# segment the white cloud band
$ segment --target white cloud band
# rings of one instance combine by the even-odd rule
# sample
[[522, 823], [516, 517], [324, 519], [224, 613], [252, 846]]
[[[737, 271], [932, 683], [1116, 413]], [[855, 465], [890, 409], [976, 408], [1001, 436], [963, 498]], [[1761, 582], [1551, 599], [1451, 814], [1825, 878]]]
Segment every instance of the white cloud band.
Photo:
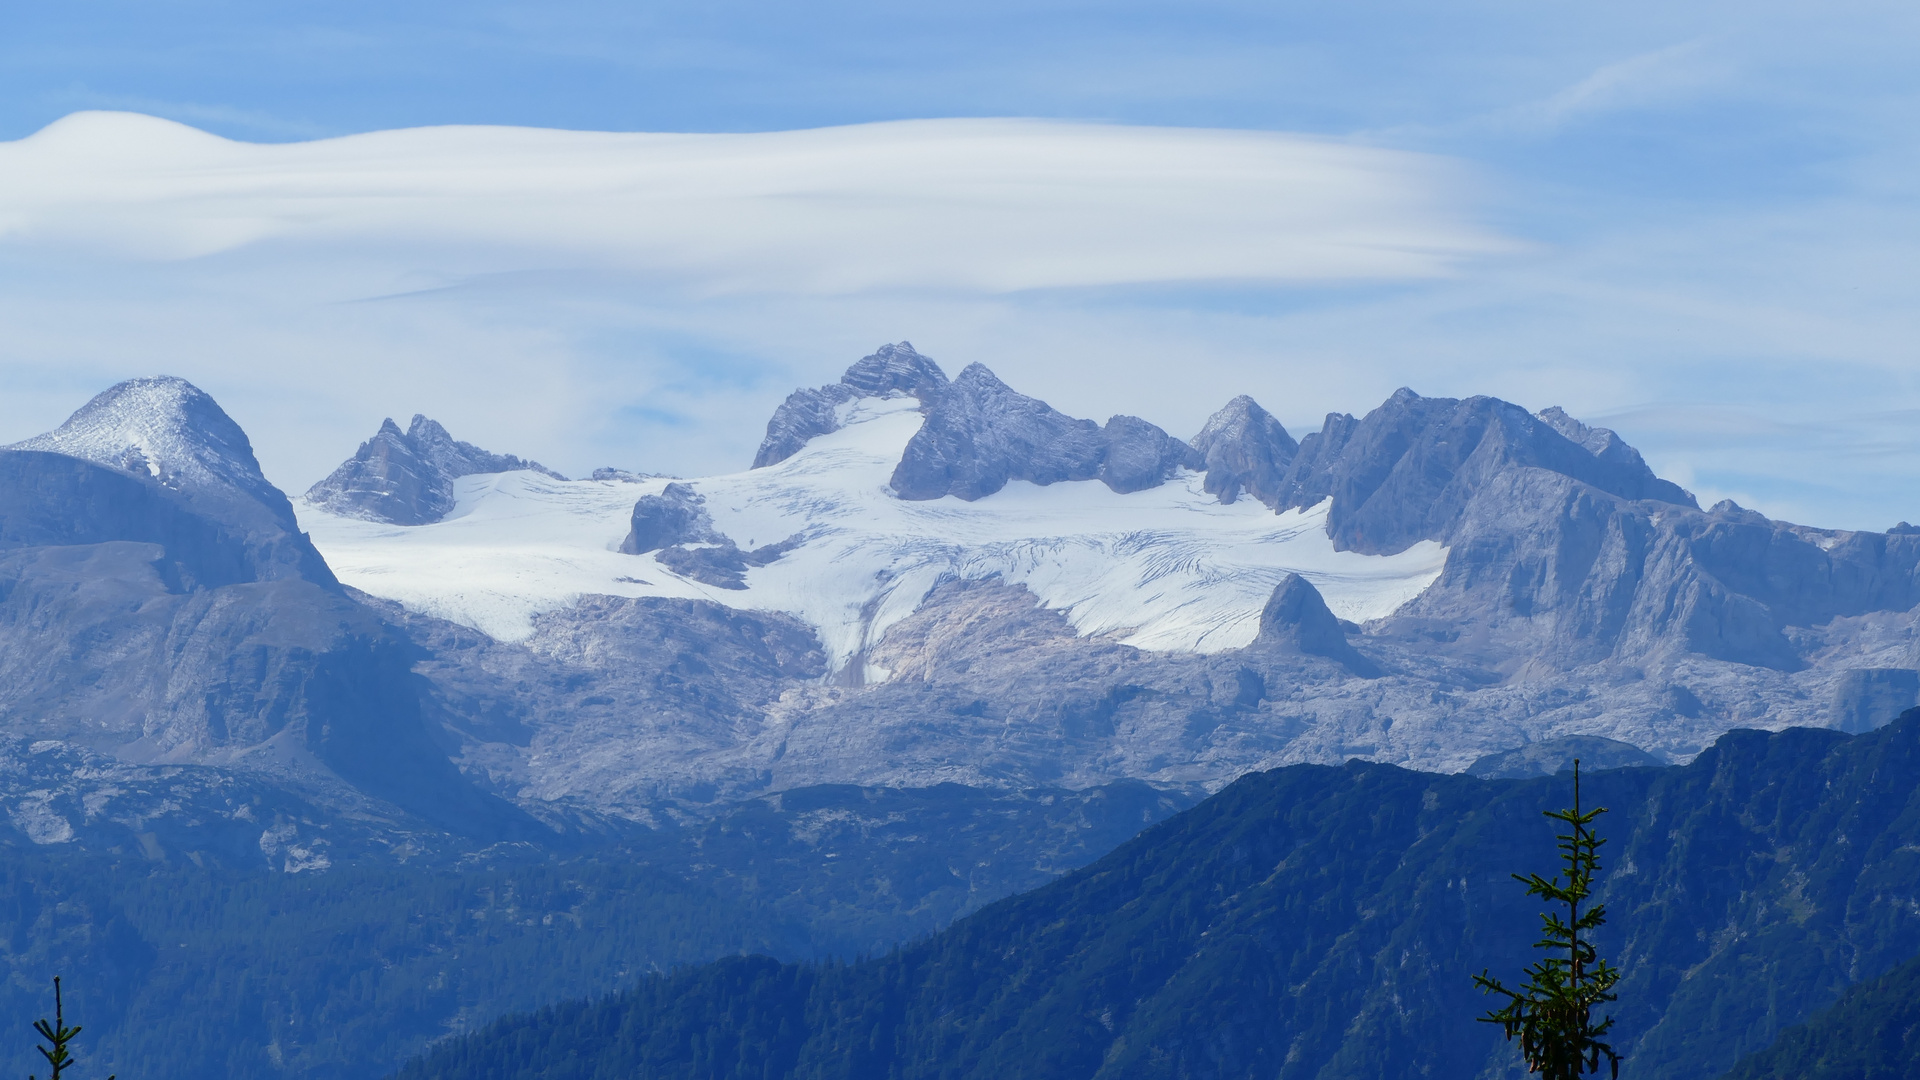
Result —
[[1453, 165], [1441, 158], [1281, 134], [1004, 120], [929, 120], [762, 134], [617, 134], [496, 127], [428, 127], [290, 144], [243, 144], [135, 113], [76, 113], [23, 140], [0, 144], [0, 242], [160, 260], [187, 259], [269, 242], [382, 249], [417, 270], [500, 270], [567, 265], [656, 273], [704, 291], [843, 293], [898, 287], [990, 291], [1176, 282], [1361, 280], [1430, 277], [1509, 244], [1469, 221]]

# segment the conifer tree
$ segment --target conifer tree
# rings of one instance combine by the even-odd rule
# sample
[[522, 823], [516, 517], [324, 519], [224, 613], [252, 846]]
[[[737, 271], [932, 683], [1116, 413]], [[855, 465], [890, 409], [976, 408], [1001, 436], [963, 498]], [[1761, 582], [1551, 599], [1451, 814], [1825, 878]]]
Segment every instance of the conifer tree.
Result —
[[[66, 1045], [82, 1031], [79, 1026], [65, 1026], [60, 977], [54, 976], [54, 984], [56, 1003], [56, 1015], [51, 1025], [44, 1017], [34, 1023], [37, 1032], [52, 1043], [52, 1047], [38, 1046], [38, 1050], [47, 1060], [51, 1068], [50, 1080], [61, 1080], [63, 1071], [72, 1065], [72, 1059]], [[29, 1080], [38, 1080], [37, 1076], [30, 1076]], [[116, 1080], [115, 1076], [110, 1075], [107, 1080]]]
[[1543, 936], [1535, 945], [1549, 954], [1526, 970], [1530, 980], [1518, 990], [1509, 989], [1485, 970], [1473, 980], [1484, 993], [1505, 996], [1508, 1004], [1477, 1019], [1501, 1025], [1509, 1042], [1518, 1036], [1528, 1070], [1550, 1080], [1574, 1080], [1586, 1073], [1598, 1073], [1603, 1055], [1617, 1079], [1620, 1057], [1602, 1038], [1614, 1022], [1610, 1016], [1596, 1024], [1592, 1017], [1595, 1007], [1618, 999], [1612, 992], [1620, 973], [1596, 953], [1590, 935], [1605, 922], [1605, 906], [1596, 904], [1582, 909], [1592, 895], [1592, 882], [1600, 866], [1596, 851], [1605, 841], [1597, 837], [1590, 825], [1606, 808], [1581, 810], [1579, 760], [1574, 761], [1574, 798], [1572, 808], [1543, 814], [1570, 827], [1570, 833], [1557, 835], [1564, 869], [1550, 880], [1535, 874], [1511, 876], [1527, 886], [1527, 893], [1565, 907], [1565, 917], [1556, 909], [1541, 913]]

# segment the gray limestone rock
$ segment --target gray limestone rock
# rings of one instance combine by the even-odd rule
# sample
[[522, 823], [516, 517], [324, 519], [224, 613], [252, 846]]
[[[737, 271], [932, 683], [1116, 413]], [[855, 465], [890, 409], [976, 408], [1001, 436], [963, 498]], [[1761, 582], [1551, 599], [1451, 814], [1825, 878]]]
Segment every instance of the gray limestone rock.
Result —
[[431, 687], [428, 710], [458, 744], [458, 760], [467, 772], [495, 792], [517, 800], [545, 820], [557, 807], [584, 807], [640, 815], [660, 800], [687, 799], [700, 802], [758, 792], [767, 788], [767, 753], [750, 750], [761, 737], [776, 737], [782, 698], [818, 684], [826, 673], [825, 656], [809, 628], [784, 615], [738, 612], [710, 602], [590, 596], [573, 607], [538, 616], [530, 639], [505, 644], [463, 627], [368, 598], [407, 631], [426, 653], [419, 668]]
[[530, 469], [561, 480], [565, 478], [537, 463], [509, 455], [494, 454], [452, 438], [440, 424], [416, 413], [405, 433], [388, 417], [374, 437], [363, 443], [353, 456], [306, 493], [305, 500], [334, 514], [401, 525], [420, 525], [439, 521], [454, 507], [454, 480], [470, 475]]
[[[1343, 626], [1305, 580], [1280, 581], [1247, 647], [1209, 655], [1154, 653], [1125, 644], [1125, 630], [1083, 637], [1066, 613], [1003, 581], [940, 581], [913, 612], [863, 648], [863, 685], [830, 682], [822, 647], [798, 620], [698, 603], [591, 597], [536, 618], [530, 639], [512, 644], [340, 591], [276, 492], [260, 492], [232, 433], [198, 439], [193, 394], [166, 385], [125, 401], [173, 400], [141, 440], [79, 438], [123, 430], [111, 422], [77, 425], [59, 448], [0, 454], [0, 734], [76, 747], [144, 768], [183, 763], [343, 791], [399, 814], [511, 825], [475, 784], [551, 824], [822, 783], [1087, 787], [1133, 776], [1160, 784], [1217, 786], [1252, 768], [1357, 757], [1456, 771], [1487, 755], [1576, 736], [1606, 737], [1682, 760], [1731, 727], [1876, 724], [1920, 678], [1920, 534], [1808, 530], [1726, 504], [1706, 511], [1655, 479], [1616, 437], [1549, 410], [1537, 417], [1488, 398], [1441, 402], [1405, 394], [1362, 421], [1336, 414], [1284, 464], [1275, 501], [1284, 508], [1333, 497], [1335, 542], [1367, 551], [1432, 540], [1450, 551], [1438, 581], [1388, 618]], [[915, 393], [926, 411], [938, 493], [979, 493], [1010, 478], [1103, 480], [1119, 490], [1147, 486], [1182, 466], [1183, 446], [1146, 422], [1119, 416], [1098, 428], [1011, 392], [982, 367], [945, 387], [897, 349], [844, 380], [836, 394]], [[629, 546], [691, 578], [730, 588], [797, 541], [746, 551], [714, 532], [691, 485], [675, 485], [636, 515]], [[30, 817], [45, 837], [80, 825], [58, 795]], [[1214, 473], [1272, 476], [1225, 452], [1190, 459]], [[302, 866], [316, 848], [300, 837], [281, 853]], [[1206, 449], [1250, 445], [1219, 426]], [[1264, 480], [1241, 479], [1237, 493], [1264, 498]]]
[[1244, 492], [1269, 506], [1278, 507], [1288, 469], [1300, 449], [1282, 425], [1248, 395], [1237, 396], [1210, 418], [1190, 444], [1205, 474], [1205, 490], [1229, 505]]
[[796, 535], [783, 541], [749, 550], [741, 550], [729, 539], [722, 537], [719, 542], [697, 546], [677, 545], [662, 548], [655, 553], [655, 559], [662, 566], [676, 574], [710, 585], [731, 590], [743, 590], [747, 588], [745, 573], [749, 567], [765, 566], [781, 558], [801, 541]]
[[[1629, 445], [1610, 429], [1587, 425], [1569, 415], [1560, 406], [1554, 406], [1537, 413], [1538, 419], [1569, 440], [1579, 445], [1600, 461], [1629, 474], [1652, 478], [1652, 472], [1638, 451]], [[1690, 500], [1677, 496], [1675, 492], [1663, 490], [1665, 497], [1662, 501], [1685, 502]]]
[[1833, 709], [1833, 726], [1848, 733], [1863, 733], [1884, 726], [1920, 702], [1920, 670], [1904, 668], [1864, 668], [1843, 671], [1835, 683]]
[[952, 495], [970, 501], [998, 491], [1010, 480], [1024, 480], [1043, 485], [1063, 481], [1094, 479], [1099, 474], [1107, 448], [1098, 424], [1065, 416], [1039, 400], [1016, 393], [982, 364], [969, 364], [927, 412], [926, 421], [907, 446], [890, 482], [894, 491], [903, 499], [926, 500]]
[[1261, 613], [1256, 648], [1289, 650], [1335, 660], [1355, 673], [1366, 677], [1377, 676], [1380, 669], [1351, 646], [1344, 629], [1326, 605], [1319, 591], [1304, 578], [1296, 574], [1288, 574], [1276, 586]]
[[[507, 828], [524, 817], [506, 804], [484, 798], [451, 769], [422, 719], [412, 645], [347, 596], [295, 523], [289, 501], [252, 471], [244, 437], [213, 401], [177, 380], [144, 380], [103, 395], [61, 429], [28, 444], [57, 449], [0, 451], [0, 725], [8, 735], [73, 743], [129, 762], [215, 765], [262, 772], [305, 784], [348, 789], [460, 830]], [[129, 433], [142, 459], [99, 453], [99, 446], [127, 441]]]
[[653, 553], [658, 564], [681, 576], [728, 590], [746, 589], [744, 573], [749, 566], [765, 566], [785, 555], [802, 541], [798, 535], [745, 552], [715, 529], [702, 497], [688, 484], [670, 483], [657, 495], [642, 496], [635, 504], [629, 532], [619, 550], [634, 555]]
[[291, 506], [284, 497], [264, 503], [231, 491], [184, 493], [147, 478], [62, 454], [31, 451], [0, 451], [0, 550], [87, 546], [121, 542], [153, 546], [152, 570], [169, 589], [179, 591], [251, 582], [299, 579], [329, 590], [338, 588], [330, 569], [294, 523]]
[[840, 429], [839, 406], [860, 398], [902, 395], [917, 398], [927, 407], [937, 400], [949, 384], [945, 373], [930, 359], [918, 353], [908, 341], [885, 345], [850, 367], [839, 382], [815, 389], [798, 389], [771, 416], [764, 438], [751, 468], [771, 466], [793, 455], [811, 439]]
[[1613, 452], [1605, 459], [1519, 407], [1493, 398], [1433, 399], [1402, 389], [1350, 428], [1339, 423], [1340, 449], [1330, 453], [1332, 438], [1314, 447], [1312, 470], [1290, 470], [1278, 502], [1282, 508], [1311, 506], [1328, 496], [1334, 498], [1328, 528], [1339, 547], [1378, 555], [1399, 552], [1421, 539], [1447, 540], [1473, 493], [1495, 477], [1519, 469], [1540, 469], [1568, 476], [1601, 491], [1630, 500], [1651, 500], [1693, 507], [1695, 502], [1676, 486], [1655, 477], [1634, 452]]
[[639, 473], [613, 467], [601, 467], [593, 470], [589, 477], [591, 480], [603, 482], [637, 483], [656, 478], [658, 474]]
[[157, 482], [161, 486], [192, 496], [238, 497], [276, 507], [286, 499], [263, 477], [245, 432], [204, 392], [185, 380], [170, 375], [126, 380], [95, 396], [55, 430], [3, 448], [63, 454]]
[[721, 540], [704, 505], [705, 499], [688, 484], [671, 482], [657, 495], [646, 495], [638, 499], [632, 512], [630, 530], [619, 547], [626, 554], [642, 554], [677, 545], [712, 543]]
[[928, 410], [924, 424], [909, 443], [890, 481], [894, 492], [905, 500], [931, 500], [951, 495], [971, 501], [998, 491], [1013, 479], [1039, 484], [1099, 479], [1121, 494], [1159, 485], [1180, 467], [1195, 462], [1190, 447], [1151, 424], [1132, 416], [1114, 416], [1104, 429], [1093, 421], [1071, 418], [1036, 399], [1014, 391], [978, 362], [967, 367]]
[[703, 583], [730, 590], [745, 590], [747, 586], [744, 575], [748, 565], [745, 554], [732, 543], [728, 543], [695, 547], [676, 545], [659, 550], [655, 557], [659, 564], [677, 574]]
[[1123, 494], [1159, 486], [1174, 475], [1180, 467], [1195, 467], [1200, 464], [1197, 456], [1188, 445], [1147, 421], [1132, 416], [1117, 415], [1112, 417], [1101, 430], [1107, 446], [1097, 477], [1114, 491]]
[[1312, 507], [1331, 497], [1336, 469], [1359, 423], [1355, 417], [1342, 413], [1328, 413], [1320, 431], [1308, 434], [1300, 441], [1298, 449], [1280, 481], [1271, 504], [1278, 510]]
[[1639, 663], [1690, 654], [1789, 672], [1807, 663], [1791, 635], [1840, 615], [1906, 610], [1919, 602], [1916, 541], [1903, 534], [1838, 533], [1778, 523], [1729, 503], [1702, 512], [1685, 492], [1653, 475], [1638, 454], [1607, 430], [1586, 427], [1555, 408], [1536, 416], [1493, 398], [1427, 399], [1403, 390], [1362, 420], [1330, 415], [1325, 430], [1304, 440], [1281, 485], [1280, 507], [1309, 506], [1331, 497], [1328, 530], [1338, 547], [1372, 553], [1396, 552], [1425, 539], [1448, 545], [1447, 565], [1437, 583], [1374, 629], [1377, 634], [1447, 652], [1511, 675], [1548, 668], [1562, 670], [1610, 659]]
[[983, 365], [973, 364], [951, 383], [935, 363], [903, 342], [885, 346], [852, 366], [837, 384], [796, 391], [776, 410], [752, 467], [761, 468], [786, 460], [813, 438], [840, 429], [842, 405], [864, 397], [905, 396], [918, 400], [927, 419], [906, 450], [893, 476], [893, 490], [903, 498], [921, 500], [954, 495], [970, 501], [996, 491], [1015, 478], [1046, 485], [1057, 481], [1099, 479], [1121, 494], [1159, 485], [1182, 467], [1199, 468], [1201, 461], [1186, 444], [1138, 417], [1114, 416], [1106, 426], [1065, 416], [1038, 400], [1014, 392]]
[[183, 379], [161, 377], [127, 380], [96, 396], [57, 429], [0, 450], [0, 546], [74, 545], [121, 539], [161, 544], [166, 549], [165, 572], [205, 584], [299, 577], [334, 588], [333, 574], [299, 530], [290, 501], [262, 475], [245, 434], [210, 397]]
[[[1728, 575], [1716, 551], [1740, 544], [1768, 547], [1779, 541], [1776, 559], [1814, 558], [1827, 563], [1850, 552], [1842, 546], [1829, 552], [1785, 535], [1725, 537], [1726, 530], [1754, 528], [1722, 522], [1689, 507], [1628, 501], [1549, 469], [1509, 469], [1491, 476], [1466, 498], [1446, 538], [1450, 551], [1439, 581], [1373, 629], [1377, 634], [1466, 657], [1512, 675], [1544, 666], [1562, 670], [1605, 660], [1659, 662], [1688, 653], [1781, 670], [1796, 670], [1803, 662], [1786, 636], [1782, 589]], [[1864, 596], [1835, 597], [1829, 589], [1824, 595], [1800, 598], [1802, 612], [1837, 614], [1864, 601]], [[1880, 594], [1896, 602], [1905, 596], [1894, 572]], [[1864, 575], [1842, 572], [1839, 580], [1858, 583]]]
[[1468, 775], [1484, 779], [1520, 779], [1555, 775], [1572, 770], [1576, 758], [1583, 772], [1629, 767], [1660, 767], [1669, 763], [1629, 743], [1597, 736], [1568, 736], [1545, 740], [1514, 749], [1485, 755], [1477, 759], [1465, 770]]

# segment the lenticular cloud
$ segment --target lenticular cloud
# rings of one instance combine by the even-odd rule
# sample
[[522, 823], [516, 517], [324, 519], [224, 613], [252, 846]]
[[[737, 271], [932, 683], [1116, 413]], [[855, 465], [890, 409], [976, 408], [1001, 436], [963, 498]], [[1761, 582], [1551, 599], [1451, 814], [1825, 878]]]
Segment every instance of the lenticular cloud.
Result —
[[442, 127], [389, 131], [295, 144], [241, 144], [151, 116], [94, 112], [74, 114], [25, 139], [0, 144], [0, 244], [61, 246], [141, 259], [190, 259], [268, 243], [395, 252], [412, 262], [446, 260], [489, 270], [575, 266], [650, 272], [705, 290], [842, 293], [891, 288], [988, 291], [1149, 283], [1395, 279], [1441, 275], [1462, 260], [1507, 246], [1467, 220], [1452, 165], [1439, 158], [1282, 134], [1132, 127], [1017, 120], [921, 120], [791, 132], [713, 135], [604, 133], [497, 127]]

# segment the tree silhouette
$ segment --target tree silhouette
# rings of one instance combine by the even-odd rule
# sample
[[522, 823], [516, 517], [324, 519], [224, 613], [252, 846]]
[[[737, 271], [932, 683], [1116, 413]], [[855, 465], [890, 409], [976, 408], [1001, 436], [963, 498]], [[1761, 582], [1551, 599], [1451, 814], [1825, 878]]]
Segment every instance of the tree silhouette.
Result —
[[[66, 1045], [81, 1032], [80, 1026], [66, 1027], [64, 1017], [60, 978], [56, 975], [53, 980], [56, 1000], [56, 1016], [51, 1024], [43, 1018], [35, 1022], [34, 1027], [37, 1032], [52, 1043], [51, 1048], [44, 1046], [37, 1047], [50, 1064], [51, 1069], [50, 1080], [60, 1080], [63, 1071], [73, 1063]], [[116, 1080], [115, 1076], [110, 1075], [107, 1080]], [[39, 1080], [36, 1076], [30, 1076], [30, 1080]]]
[[1544, 812], [1544, 816], [1569, 826], [1571, 833], [1557, 835], [1564, 869], [1550, 880], [1535, 874], [1511, 876], [1527, 886], [1527, 893], [1566, 907], [1565, 917], [1553, 910], [1542, 913], [1543, 937], [1534, 945], [1550, 954], [1527, 969], [1528, 983], [1518, 990], [1509, 989], [1484, 970], [1473, 981], [1485, 993], [1506, 996], [1508, 1004], [1481, 1017], [1479, 1021], [1501, 1025], [1509, 1042], [1517, 1036], [1529, 1070], [1549, 1080], [1575, 1080], [1584, 1073], [1599, 1073], [1602, 1055], [1609, 1061], [1613, 1077], [1618, 1077], [1620, 1057], [1602, 1038], [1614, 1023], [1611, 1016], [1596, 1024], [1591, 1017], [1596, 1006], [1618, 999], [1612, 992], [1620, 973], [1597, 955], [1589, 935], [1606, 921], [1604, 905], [1581, 909], [1592, 893], [1592, 881], [1599, 868], [1597, 850], [1604, 842], [1591, 829], [1592, 822], [1607, 809], [1581, 810], [1579, 760], [1574, 761], [1574, 800], [1571, 809]]

